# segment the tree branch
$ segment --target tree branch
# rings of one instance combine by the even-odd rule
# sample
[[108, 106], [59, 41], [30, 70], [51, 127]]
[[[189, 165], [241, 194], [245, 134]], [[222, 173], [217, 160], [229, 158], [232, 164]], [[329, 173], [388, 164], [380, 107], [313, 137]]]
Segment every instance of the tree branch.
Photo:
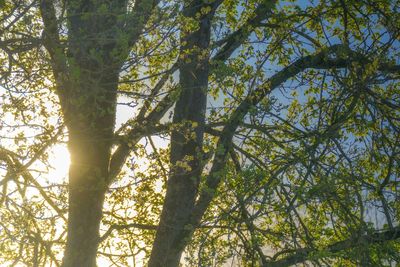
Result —
[[[175, 87], [171, 92], [160, 101], [146, 117], [144, 117], [150, 106], [150, 101], [146, 100], [137, 117], [132, 124], [136, 125], [121, 139], [125, 140], [119, 146], [113, 154], [111, 158], [109, 172], [109, 183], [111, 183], [121, 170], [131, 150], [129, 144], [132, 146], [138, 142], [144, 136], [158, 132], [157, 128], [164, 131], [165, 127], [162, 129], [158, 126], [156, 127], [155, 126], [173, 104], [175, 100], [174, 96], [176, 89]], [[165, 84], [171, 74], [177, 70], [179, 64], [175, 63], [168, 71], [168, 72], [164, 74], [151, 91], [151, 96], [155, 97]], [[149, 129], [145, 131], [146, 126]], [[151, 130], [154, 127], [157, 129]]]
[[37, 189], [44, 199], [57, 213], [65, 222], [67, 221], [66, 216], [65, 218], [64, 213], [51, 198], [47, 194], [43, 188], [40, 184], [32, 175], [27, 169], [27, 167], [20, 162], [16, 156], [12, 153], [7, 153], [9, 152], [5, 149], [0, 148], [0, 156], [8, 158], [12, 160], [7, 160], [7, 164], [12, 165], [10, 166], [14, 171], [9, 175], [21, 175], [28, 182], [32, 183]]
[[56, 88], [63, 110], [67, 110], [67, 102], [66, 89], [65, 89], [67, 77], [69, 72], [63, 46], [61, 45], [60, 38], [58, 30], [58, 25], [54, 5], [52, 0], [41, 0], [40, 5], [40, 10], [44, 26], [43, 37], [43, 43], [45, 47], [49, 53], [51, 59], [51, 63], [54, 76], [57, 84]]
[[[125, 229], [134, 228], [142, 230], [156, 231], [158, 227], [158, 225], [145, 224], [137, 223], [131, 223], [129, 224], [123, 224], [119, 225], [115, 224], [110, 226], [108, 230], [100, 237], [99, 242], [99, 243], [102, 242], [108, 238], [114, 230], [121, 230]], [[223, 225], [201, 225], [197, 228], [206, 229], [227, 229], [232, 230], [231, 227]]]
[[128, 19], [123, 27], [125, 31], [128, 35], [128, 47], [132, 47], [137, 41], [142, 33], [145, 26], [149, 19], [151, 14], [154, 9], [158, 4], [161, 0], [150, 0], [152, 1], [144, 0], [135, 1], [135, 5], [133, 11], [128, 14]]
[[252, 32], [260, 23], [271, 15], [272, 11], [276, 4], [277, 0], [265, 0], [254, 10], [255, 16], [247, 20], [244, 25], [234, 32], [227, 36], [223, 39], [216, 42], [216, 45], [222, 46], [221, 50], [214, 56], [213, 61], [224, 61], [229, 58], [234, 51], [245, 41]]
[[107, 239], [111, 234], [114, 230], [121, 230], [131, 228], [135, 228], [143, 230], [150, 230], [154, 231], [157, 230], [158, 225], [151, 225], [136, 223], [130, 223], [132, 224], [118, 225], [111, 225], [107, 231], [100, 237], [99, 242], [100, 243]]
[[[400, 225], [390, 230], [378, 231], [355, 238], [345, 240], [334, 243], [324, 248], [325, 249], [318, 250], [303, 248], [298, 250], [293, 254], [279, 260], [269, 262], [263, 266], [266, 267], [280, 267], [291, 266], [305, 261], [310, 257], [308, 256], [314, 255], [318, 252], [337, 253], [344, 250], [351, 249], [367, 244], [370, 245], [382, 243], [388, 241], [395, 240], [400, 238]], [[280, 254], [275, 256], [279, 256], [283, 253], [278, 253]]]
[[[303, 57], [291, 64], [272, 76], [267, 81], [257, 88], [249, 93], [232, 114], [221, 132], [221, 136], [217, 144], [216, 152], [209, 175], [207, 177], [205, 185], [201, 192], [192, 216], [192, 225], [199, 225], [201, 218], [209, 205], [215, 194], [217, 188], [222, 178], [222, 174], [227, 158], [227, 154], [231, 146], [233, 137], [237, 128], [249, 111], [251, 107], [255, 106], [273, 90], [291, 78], [303, 71], [309, 68], [320, 69], [345, 68], [356, 62], [362, 64], [367, 64], [370, 60], [351, 50], [345, 45], [338, 44], [327, 48], [316, 54]], [[378, 70], [382, 71], [397, 72], [400, 67], [383, 63], [378, 66]]]
[[130, 130], [128, 134], [120, 138], [121, 139], [121, 143], [113, 154], [110, 161], [109, 172], [107, 183], [110, 184], [117, 176], [120, 172], [133, 146], [138, 142], [145, 136], [150, 135], [168, 130], [168, 126], [164, 125], [156, 125], [157, 121], [151, 122], [152, 123], [137, 124]]

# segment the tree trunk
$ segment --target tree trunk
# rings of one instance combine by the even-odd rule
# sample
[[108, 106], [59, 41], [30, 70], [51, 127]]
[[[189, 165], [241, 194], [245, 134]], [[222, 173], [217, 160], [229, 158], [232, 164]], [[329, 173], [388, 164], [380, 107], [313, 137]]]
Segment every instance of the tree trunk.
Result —
[[62, 267], [91, 267], [96, 266], [96, 258], [99, 241], [99, 228], [102, 216], [103, 204], [109, 181], [109, 168], [114, 132], [116, 109], [116, 98], [120, 68], [130, 52], [130, 48], [138, 39], [154, 7], [159, 1], [135, 1], [134, 11], [128, 12], [130, 5], [127, 1], [71, 0], [65, 2], [68, 40], [61, 42], [59, 30], [64, 27], [59, 27], [53, 0], [42, 0], [40, 6], [45, 29], [44, 33], [45, 45], [51, 56], [54, 76], [57, 82], [57, 93], [60, 99], [65, 123], [68, 128], [69, 136], [68, 146], [71, 156], [71, 164], [69, 172], [69, 208], [67, 241]]
[[82, 136], [78, 135], [70, 134], [69, 149], [71, 152], [71, 164], [69, 174], [69, 205], [68, 228], [67, 243], [62, 266], [67, 267], [79, 266], [86, 267], [92, 267], [96, 266], [96, 258], [99, 239], [99, 226], [101, 221], [103, 204], [106, 187], [107, 168], [109, 157], [109, 148], [105, 145], [100, 145], [94, 140], [82, 140]]
[[[182, 32], [181, 42], [187, 44], [182, 47], [181, 52], [182, 61], [180, 67], [180, 83], [181, 93], [175, 107], [173, 122], [180, 126], [171, 133], [171, 150], [170, 154], [171, 172], [167, 185], [167, 191], [160, 220], [148, 266], [150, 267], [179, 266], [180, 258], [192, 232], [189, 224], [198, 191], [203, 166], [202, 159], [202, 145], [203, 141], [209, 70], [209, 63], [208, 50], [210, 39], [210, 28], [212, 13], [203, 15], [200, 19], [199, 29], [193, 32]], [[194, 1], [182, 11], [185, 17], [195, 17], [205, 5], [203, 1]]]
[[82, 102], [71, 105], [66, 117], [66, 122], [69, 132], [68, 146], [71, 156], [71, 164], [69, 172], [69, 210], [67, 243], [62, 265], [64, 267], [92, 267], [96, 266], [96, 259], [99, 240], [99, 228], [102, 216], [103, 203], [108, 185], [109, 167], [115, 119], [116, 93], [118, 75], [115, 70], [114, 73], [101, 73], [95, 76], [88, 73], [75, 83], [77, 86], [74, 92], [81, 96]]
[[66, 95], [63, 109], [65, 122], [69, 131], [69, 139], [68, 146], [71, 156], [71, 164], [69, 172], [69, 206], [67, 242], [62, 267], [96, 267], [96, 259], [99, 240], [99, 231], [102, 215], [103, 204], [108, 184], [109, 166], [112, 142], [114, 132], [116, 109], [116, 95], [121, 61], [124, 55], [117, 43], [116, 35], [118, 31], [117, 15], [126, 13], [126, 4], [122, 1], [116, 1], [108, 6], [111, 10], [106, 14], [99, 15], [100, 8], [107, 1], [93, 1], [72, 0], [67, 2], [68, 24], [68, 44], [66, 58], [68, 63], [69, 75], [64, 90]]

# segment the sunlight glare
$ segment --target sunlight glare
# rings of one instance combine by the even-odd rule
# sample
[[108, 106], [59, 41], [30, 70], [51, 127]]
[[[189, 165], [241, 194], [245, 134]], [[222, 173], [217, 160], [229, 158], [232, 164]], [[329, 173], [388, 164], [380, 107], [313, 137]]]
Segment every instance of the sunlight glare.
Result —
[[48, 174], [49, 180], [53, 183], [64, 183], [67, 179], [70, 162], [70, 155], [68, 150], [65, 144], [58, 144], [54, 146], [53, 146], [49, 153], [49, 162], [52, 168], [50, 169]]

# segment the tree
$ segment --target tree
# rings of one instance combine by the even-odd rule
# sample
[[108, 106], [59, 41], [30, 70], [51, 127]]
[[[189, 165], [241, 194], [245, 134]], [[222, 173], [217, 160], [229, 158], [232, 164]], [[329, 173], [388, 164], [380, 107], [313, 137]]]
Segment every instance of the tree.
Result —
[[[1, 264], [40, 266], [96, 266], [96, 257], [107, 258], [111, 266], [129, 266], [143, 260], [147, 266], [221, 266], [227, 262], [248, 266], [289, 266], [294, 264], [388, 266], [399, 262], [399, 131], [400, 127], [399, 54], [399, 4], [395, 1], [338, 1], [212, 0], [168, 1], [50, 0], [14, 1], [2, 0], [0, 49], [2, 97], [0, 129], [3, 139], [0, 150], [1, 174]], [[51, 150], [54, 144], [67, 144], [71, 159], [67, 182], [55, 183], [42, 172], [54, 165]], [[130, 106], [130, 118], [116, 129], [117, 105]]]

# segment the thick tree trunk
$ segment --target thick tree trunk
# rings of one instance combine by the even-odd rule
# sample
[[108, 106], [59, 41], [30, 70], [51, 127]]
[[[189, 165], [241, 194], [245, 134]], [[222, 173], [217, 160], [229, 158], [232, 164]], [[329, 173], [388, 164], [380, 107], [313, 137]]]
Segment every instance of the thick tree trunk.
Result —
[[[69, 174], [69, 206], [67, 242], [62, 267], [96, 267], [96, 259], [99, 240], [99, 231], [102, 215], [103, 204], [108, 184], [109, 166], [115, 121], [116, 107], [116, 96], [120, 68], [124, 55], [117, 43], [116, 35], [118, 30], [117, 21], [118, 14], [125, 14], [126, 8], [124, 1], [71, 0], [67, 2], [68, 24], [68, 50], [67, 57], [69, 73], [65, 94], [64, 116], [69, 132], [69, 139], [68, 146], [71, 156], [71, 164]], [[110, 10], [105, 14], [101, 13], [101, 7], [106, 4]]]
[[69, 214], [68, 228], [73, 230], [68, 231], [67, 242], [62, 267], [73, 267], [77, 266], [88, 267], [96, 267], [96, 262], [99, 234], [99, 225], [102, 212], [103, 195], [101, 191], [89, 191], [90, 189], [84, 191], [80, 194], [73, 190], [70, 194], [70, 199], [69, 204], [71, 210]]
[[126, 1], [92, 0], [70, 0], [65, 3], [68, 41], [60, 42], [59, 30], [64, 28], [58, 25], [54, 1], [42, 0], [40, 7], [45, 29], [44, 33], [45, 45], [50, 54], [52, 61], [53, 72], [57, 82], [57, 91], [62, 107], [65, 122], [69, 131], [69, 140], [68, 145], [71, 156], [71, 164], [69, 174], [69, 206], [67, 242], [62, 267], [91, 267], [96, 266], [96, 258], [99, 239], [99, 228], [102, 216], [102, 208], [109, 181], [109, 167], [114, 130], [116, 110], [116, 97], [120, 68], [130, 51], [130, 47], [137, 41], [153, 9], [159, 1], [136, 1], [132, 13], [128, 9], [131, 5]]
[[101, 73], [95, 76], [88, 73], [79, 80], [75, 92], [81, 95], [82, 102], [71, 105], [66, 121], [69, 131], [69, 139], [68, 146], [71, 156], [71, 164], [69, 172], [69, 206], [67, 242], [62, 267], [92, 267], [96, 266], [96, 259], [99, 240], [99, 228], [102, 216], [103, 203], [108, 185], [109, 167], [115, 119], [116, 91], [118, 76], [116, 71], [109, 73]]
[[104, 144], [98, 143], [94, 140], [87, 140], [81, 135], [70, 134], [69, 149], [71, 152], [71, 165], [69, 173], [69, 206], [68, 227], [67, 244], [62, 266], [65, 267], [73, 267], [77, 266], [88, 267], [92, 267], [96, 266], [96, 258], [99, 239], [99, 227], [102, 215], [102, 210], [106, 186], [107, 170], [110, 151], [108, 146]]
[[[181, 96], [176, 105], [174, 119], [174, 123], [181, 123], [186, 126], [173, 132], [171, 138], [171, 151], [170, 156], [171, 166], [171, 174], [168, 181], [167, 187], [167, 191], [157, 234], [153, 247], [152, 255], [149, 266], [178, 266], [181, 254], [186, 244], [183, 239], [183, 231], [186, 227], [190, 227], [187, 224], [195, 203], [202, 168], [201, 157], [204, 127], [204, 117], [205, 111], [208, 68], [196, 69], [196, 78], [191, 71], [196, 68], [194, 66], [188, 67], [181, 70], [180, 77], [180, 84], [185, 88], [182, 92]], [[191, 136], [194, 132], [195, 136]]]
[[[181, 51], [182, 60], [180, 68], [180, 81], [181, 93], [175, 107], [173, 122], [182, 126], [172, 132], [170, 157], [171, 165], [171, 173], [167, 185], [167, 191], [161, 216], [148, 266], [150, 267], [179, 266], [181, 255], [188, 242], [191, 231], [189, 223], [197, 195], [203, 165], [202, 160], [202, 145], [203, 141], [207, 94], [208, 77], [209, 75], [208, 50], [210, 39], [210, 28], [212, 13], [200, 17], [199, 29], [191, 33], [182, 32], [182, 43], [186, 44]], [[205, 5], [203, 1], [193, 1], [183, 11], [184, 17], [194, 17]]]

